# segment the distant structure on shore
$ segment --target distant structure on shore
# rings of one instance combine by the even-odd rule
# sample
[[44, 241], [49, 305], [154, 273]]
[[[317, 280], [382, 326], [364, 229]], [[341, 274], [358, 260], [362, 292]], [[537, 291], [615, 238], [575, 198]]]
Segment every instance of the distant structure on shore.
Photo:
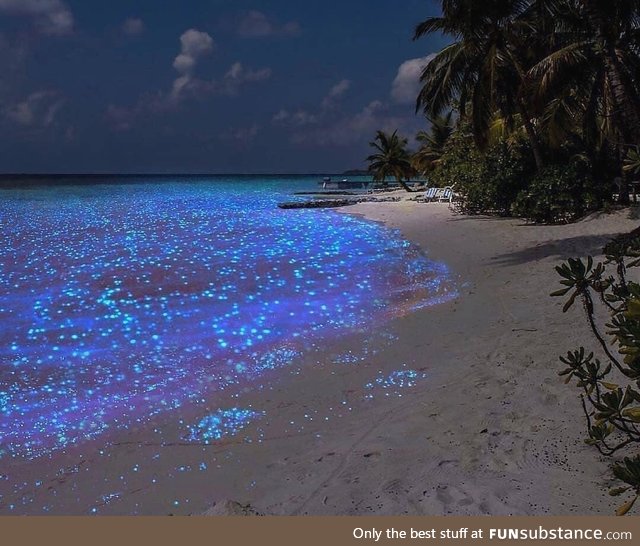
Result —
[[343, 178], [339, 180], [334, 180], [330, 177], [326, 177], [318, 183], [321, 184], [323, 189], [367, 189], [372, 182], [373, 181], [367, 180], [350, 180], [347, 178]]

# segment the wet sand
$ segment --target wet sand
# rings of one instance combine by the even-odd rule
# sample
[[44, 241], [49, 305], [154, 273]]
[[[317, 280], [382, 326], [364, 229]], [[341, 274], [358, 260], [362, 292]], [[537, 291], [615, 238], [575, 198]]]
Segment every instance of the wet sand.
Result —
[[[459, 298], [394, 320], [378, 331], [358, 333], [310, 350], [305, 364], [274, 374], [261, 390], [249, 389], [236, 397], [211, 399], [110, 439], [72, 449], [46, 461], [47, 471], [35, 483], [32, 463], [12, 468], [12, 480], [23, 484], [3, 498], [0, 513], [7, 514], [9, 503], [19, 503], [19, 513], [40, 513], [49, 505], [49, 513], [146, 514], [197, 514], [228, 498], [266, 514], [611, 514], [616, 501], [607, 496], [608, 466], [583, 442], [584, 426], [576, 390], [564, 385], [557, 376], [559, 355], [582, 344], [594, 347], [578, 307], [563, 316], [560, 302], [547, 296], [558, 284], [553, 266], [565, 257], [598, 254], [609, 237], [637, 226], [626, 211], [585, 220], [570, 226], [525, 226], [519, 220], [458, 216], [442, 204], [420, 204], [404, 199], [398, 203], [361, 203], [346, 210], [400, 229], [407, 239], [421, 246], [431, 259], [447, 263], [459, 284]], [[246, 407], [265, 414], [232, 436], [207, 446], [181, 442], [184, 427], [208, 408]]]

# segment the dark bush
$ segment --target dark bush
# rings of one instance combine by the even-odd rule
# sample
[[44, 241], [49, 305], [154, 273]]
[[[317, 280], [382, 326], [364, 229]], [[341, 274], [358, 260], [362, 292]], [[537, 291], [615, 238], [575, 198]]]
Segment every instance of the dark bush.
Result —
[[512, 207], [512, 214], [537, 223], [564, 223], [573, 221], [590, 211], [602, 207], [602, 196], [591, 179], [585, 166], [576, 161], [567, 164], [547, 166], [538, 174], [532, 178], [527, 188], [520, 191]]
[[459, 129], [449, 138], [439, 165], [430, 177], [432, 183], [439, 186], [453, 186], [459, 197], [456, 205], [460, 211], [469, 214], [488, 214], [509, 215], [515, 198], [527, 184], [527, 173], [533, 169], [527, 144], [518, 140], [509, 142], [502, 140], [494, 144], [484, 153], [479, 151], [470, 132]]

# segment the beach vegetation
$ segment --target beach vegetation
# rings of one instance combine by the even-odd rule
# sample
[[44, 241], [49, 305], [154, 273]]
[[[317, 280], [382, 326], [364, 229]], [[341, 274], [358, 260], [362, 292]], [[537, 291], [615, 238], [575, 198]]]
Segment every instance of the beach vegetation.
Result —
[[369, 164], [368, 170], [373, 176], [374, 181], [379, 182], [385, 187], [388, 186], [387, 178], [393, 178], [408, 192], [413, 191], [407, 183], [416, 173], [411, 160], [411, 155], [408, 149], [408, 140], [398, 135], [397, 131], [389, 133], [379, 130], [370, 145], [374, 149], [374, 153], [367, 157]]
[[[419, 145], [412, 164], [434, 184], [454, 185], [462, 212], [518, 215], [536, 222], [567, 222], [612, 203], [615, 194], [618, 204], [629, 204], [629, 185], [640, 172], [640, 1], [521, 0], [442, 0], [441, 14], [422, 21], [415, 29], [414, 39], [436, 34], [448, 37], [450, 41], [423, 69], [415, 108], [429, 118], [434, 135], [441, 129], [441, 118], [446, 115], [451, 126], [443, 143], [431, 147], [436, 152], [432, 160], [425, 132], [419, 133]], [[501, 163], [509, 166], [504, 176], [493, 174]]]
[[524, 189], [530, 161], [528, 144], [525, 139], [511, 140], [500, 137], [490, 144], [484, 152], [480, 151], [475, 144], [470, 124], [461, 124], [448, 140], [437, 168], [433, 170], [429, 176], [430, 183], [437, 186], [453, 186], [458, 195], [457, 208], [468, 214], [495, 214], [503, 216], [510, 216], [512, 206], [520, 191]]
[[627, 152], [627, 156], [625, 157], [623, 170], [627, 173], [634, 175], [640, 175], [640, 147], [634, 146], [629, 148]]
[[[571, 259], [556, 267], [562, 287], [551, 295], [564, 298], [563, 313], [578, 304], [582, 306], [588, 325], [595, 338], [598, 351], [604, 357], [602, 361], [582, 346], [560, 358], [564, 368], [559, 372], [567, 384], [574, 383], [580, 391], [580, 401], [586, 424], [586, 443], [594, 447], [604, 456], [612, 458], [612, 478], [621, 483], [609, 490], [610, 495], [623, 497], [624, 501], [617, 509], [617, 515], [624, 515], [632, 509], [640, 495], [640, 285], [628, 278], [628, 269], [640, 267], [640, 229], [611, 241], [604, 249], [605, 260], [596, 264], [590, 256], [587, 260]], [[606, 311], [609, 317], [603, 327], [600, 310]]]
[[568, 223], [578, 219], [588, 212], [601, 207], [606, 198], [605, 186], [596, 184], [591, 174], [590, 165], [581, 158], [576, 156], [565, 163], [555, 163], [549, 164], [533, 176], [524, 189], [519, 192], [512, 206], [513, 215], [538, 223]]
[[444, 115], [437, 116], [430, 121], [430, 127], [429, 131], [419, 131], [416, 136], [416, 140], [419, 146], [411, 158], [412, 165], [416, 171], [421, 176], [425, 176], [432, 172], [440, 165], [445, 149], [447, 143], [454, 131], [454, 126], [452, 118], [453, 112], [449, 111]]

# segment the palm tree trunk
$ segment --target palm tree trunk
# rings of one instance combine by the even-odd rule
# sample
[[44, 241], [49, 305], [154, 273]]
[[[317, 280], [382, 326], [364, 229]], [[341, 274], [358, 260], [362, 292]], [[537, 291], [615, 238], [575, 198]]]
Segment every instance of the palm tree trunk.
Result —
[[607, 53], [606, 68], [607, 77], [611, 88], [614, 105], [614, 118], [623, 137], [625, 146], [636, 145], [640, 142], [640, 100], [623, 79], [620, 63], [614, 48], [609, 46]]
[[529, 139], [536, 165], [537, 171], [540, 172], [544, 166], [544, 161], [540, 144], [537, 133], [528, 114], [527, 109], [522, 100], [518, 100], [518, 104], [528, 138]]
[[397, 180], [399, 183], [407, 192], [412, 193], [413, 191], [408, 185], [402, 178], [397, 178]]
[[628, 183], [622, 171], [622, 158], [625, 148], [631, 145], [638, 144], [640, 133], [640, 99], [633, 89], [631, 84], [625, 76], [617, 54], [615, 44], [610, 41], [603, 30], [605, 26], [602, 13], [596, 9], [584, 0], [582, 3], [584, 12], [590, 21], [592, 26], [596, 31], [596, 40], [604, 50], [604, 67], [607, 81], [611, 90], [613, 106], [613, 121], [623, 141], [618, 143], [619, 167], [622, 177], [618, 197], [618, 203], [626, 205], [630, 203]]
[[[521, 95], [516, 98], [517, 107], [522, 117], [527, 135], [530, 142], [537, 170], [539, 173], [544, 166], [544, 161], [541, 147], [537, 132], [531, 121], [531, 117], [529, 116], [528, 109]], [[510, 59], [517, 72], [520, 79], [520, 85], [521, 89], [526, 88], [527, 80], [527, 76], [525, 72], [515, 56], [510, 55]]]
[[619, 161], [621, 182], [618, 197], [618, 203], [627, 206], [630, 202], [628, 181], [622, 169], [624, 150], [630, 146], [639, 143], [640, 120], [639, 109], [633, 94], [628, 92], [627, 86], [623, 80], [617, 57], [614, 49], [610, 47], [607, 52], [606, 65], [606, 72], [613, 100], [613, 119], [622, 141], [617, 144]]

